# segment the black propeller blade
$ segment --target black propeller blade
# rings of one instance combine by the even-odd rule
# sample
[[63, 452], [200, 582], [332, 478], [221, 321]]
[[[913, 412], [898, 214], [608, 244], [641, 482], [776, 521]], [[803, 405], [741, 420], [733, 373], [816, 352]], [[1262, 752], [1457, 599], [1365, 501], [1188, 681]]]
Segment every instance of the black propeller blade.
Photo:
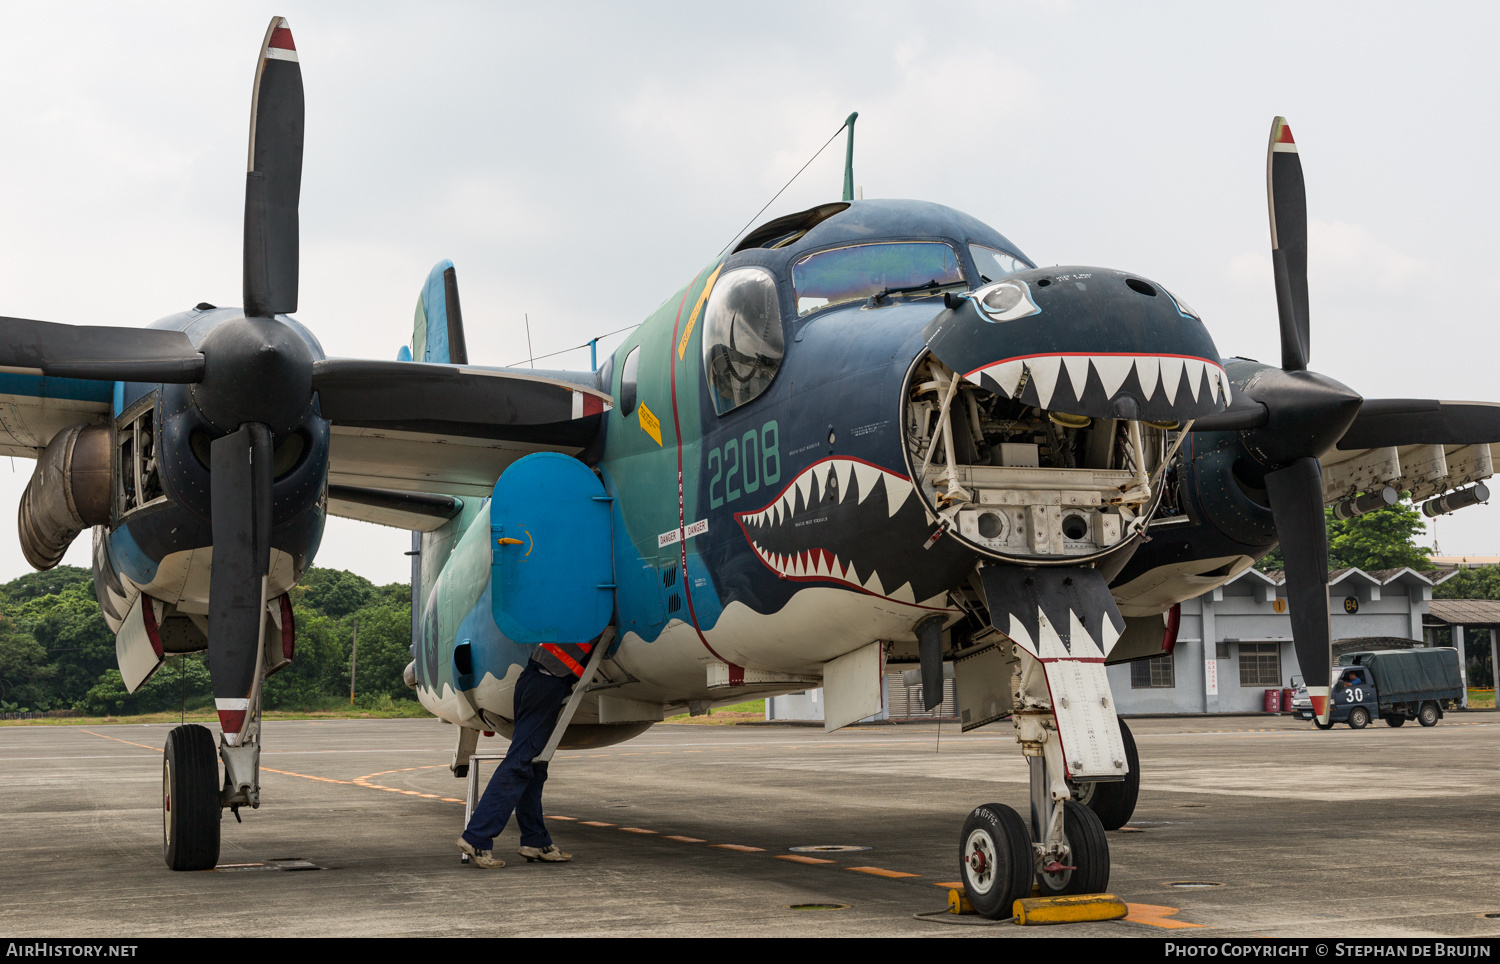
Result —
[[98, 326], [77, 326], [0, 316], [0, 369], [58, 377], [162, 383], [187, 383], [197, 381], [204, 371], [204, 359], [182, 331]]
[[1319, 457], [1348, 438], [1361, 412], [1362, 400], [1357, 393], [1333, 379], [1309, 370], [1310, 328], [1308, 307], [1306, 194], [1299, 154], [1286, 119], [1274, 118], [1267, 155], [1268, 203], [1283, 366], [1259, 370], [1247, 380], [1226, 412], [1196, 420], [1192, 431], [1239, 431], [1246, 450], [1266, 470], [1265, 482], [1276, 531], [1285, 559], [1287, 589], [1297, 658], [1318, 716], [1326, 719], [1332, 654], [1327, 581], [1328, 550]]
[[1340, 449], [1351, 450], [1420, 444], [1466, 445], [1492, 442], [1500, 438], [1500, 406], [1494, 403], [1441, 401], [1428, 399], [1372, 399], [1364, 401], [1357, 418], [1337, 444]]
[[1285, 118], [1277, 116], [1273, 122], [1267, 160], [1268, 194], [1272, 248], [1282, 347], [1282, 370], [1287, 371], [1306, 370], [1310, 357], [1310, 342], [1307, 275], [1307, 229], [1305, 185], [1298, 152]]
[[300, 66], [290, 28], [284, 18], [276, 17], [271, 20], [262, 46], [252, 103], [244, 224], [244, 309], [247, 316], [260, 317], [296, 312], [298, 296], [299, 230], [298, 214], [304, 134], [304, 98]]
[[1318, 716], [1323, 718], [1330, 684], [1332, 656], [1327, 576], [1328, 556], [1321, 467], [1316, 457], [1304, 457], [1266, 475], [1265, 480], [1278, 539], [1285, 559], [1285, 581], [1295, 649], [1304, 680]]
[[272, 435], [264, 424], [250, 422], [233, 433], [211, 442], [213, 564], [209, 592], [209, 656], [213, 694], [227, 744], [234, 745], [241, 736], [260, 675], [259, 653], [266, 614], [266, 591], [270, 562], [272, 507]]

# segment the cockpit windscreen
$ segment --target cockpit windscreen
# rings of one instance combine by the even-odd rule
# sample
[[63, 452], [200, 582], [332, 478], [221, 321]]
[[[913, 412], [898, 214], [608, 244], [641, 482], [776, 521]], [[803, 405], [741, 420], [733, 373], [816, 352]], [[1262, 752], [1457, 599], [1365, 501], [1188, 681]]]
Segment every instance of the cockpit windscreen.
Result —
[[815, 252], [795, 262], [792, 268], [792, 278], [799, 316], [833, 305], [863, 300], [875, 295], [926, 296], [954, 286], [967, 287], [957, 255], [951, 245], [943, 242], [911, 241], [870, 243]]
[[1031, 266], [1010, 254], [998, 249], [978, 244], [970, 244], [969, 249], [980, 276], [980, 283], [986, 284], [999, 280], [1008, 275], [1021, 271], [1028, 270]]

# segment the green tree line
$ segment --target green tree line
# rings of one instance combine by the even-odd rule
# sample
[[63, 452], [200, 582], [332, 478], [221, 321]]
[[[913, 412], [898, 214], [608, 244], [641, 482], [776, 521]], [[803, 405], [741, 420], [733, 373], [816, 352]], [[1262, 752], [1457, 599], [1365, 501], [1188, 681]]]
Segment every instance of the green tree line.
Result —
[[[46, 572], [28, 574], [0, 586], [0, 711], [75, 709], [87, 713], [124, 714], [207, 708], [213, 705], [206, 653], [174, 656], [135, 694], [126, 693], [116, 662], [114, 640], [97, 603], [89, 570], [61, 565]], [[408, 584], [375, 585], [355, 573], [313, 567], [291, 593], [297, 629], [295, 660], [266, 681], [265, 708], [305, 710], [326, 709], [349, 704], [350, 660], [356, 620], [359, 627], [355, 690], [360, 706], [416, 699], [401, 677], [410, 657], [410, 590]]]

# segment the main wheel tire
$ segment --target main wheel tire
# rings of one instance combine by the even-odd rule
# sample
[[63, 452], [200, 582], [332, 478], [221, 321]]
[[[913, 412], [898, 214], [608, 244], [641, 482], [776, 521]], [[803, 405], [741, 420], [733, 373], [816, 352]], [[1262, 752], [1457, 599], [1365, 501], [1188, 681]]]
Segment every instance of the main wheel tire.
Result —
[[1435, 726], [1440, 718], [1440, 713], [1435, 703], [1431, 702], [1427, 702], [1422, 704], [1418, 714], [1418, 720], [1421, 725], [1425, 727]]
[[1389, 727], [1396, 728], [1403, 726], [1406, 721], [1405, 717], [1397, 715], [1386, 715], [1383, 720]]
[[1334, 725], [1332, 721], [1325, 723], [1318, 717], [1314, 715], [1313, 720], [1315, 726], [1320, 729], [1325, 730], [1331, 729]]
[[1129, 821], [1137, 804], [1140, 784], [1140, 772], [1138, 751], [1131, 732], [1123, 719], [1118, 721], [1125, 750], [1128, 772], [1124, 780], [1104, 783], [1084, 782], [1075, 785], [1074, 799], [1094, 812], [1106, 831], [1117, 830]]
[[1110, 862], [1108, 842], [1103, 825], [1093, 810], [1069, 799], [1064, 805], [1064, 834], [1071, 852], [1072, 869], [1053, 873], [1040, 872], [1036, 874], [1036, 882], [1044, 896], [1057, 896], [1102, 893], [1107, 889], [1110, 873]]
[[1348, 725], [1354, 729], [1361, 729], [1367, 726], [1370, 721], [1370, 714], [1364, 707], [1356, 707], [1350, 710], [1348, 721]]
[[1012, 808], [998, 803], [990, 803], [976, 807], [969, 815], [961, 832], [960, 873], [968, 900], [978, 914], [989, 919], [1003, 919], [1012, 916], [1014, 900], [1029, 896], [1035, 863], [1030, 836], [1025, 820]]
[[173, 870], [210, 870], [216, 865], [220, 850], [219, 770], [213, 735], [207, 728], [197, 725], [184, 725], [173, 729], [167, 736], [163, 762], [163, 849], [166, 863]]

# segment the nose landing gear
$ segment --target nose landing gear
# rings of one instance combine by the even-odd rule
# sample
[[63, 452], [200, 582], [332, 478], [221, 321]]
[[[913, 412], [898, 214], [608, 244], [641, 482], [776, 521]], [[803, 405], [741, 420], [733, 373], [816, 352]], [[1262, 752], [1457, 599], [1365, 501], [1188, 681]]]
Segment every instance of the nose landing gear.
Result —
[[962, 830], [960, 860], [961, 877], [968, 898], [977, 913], [987, 918], [998, 919], [1009, 916], [1014, 901], [1030, 894], [1034, 868], [1030, 835], [1023, 820], [1014, 809], [999, 803], [990, 803], [976, 807], [969, 815]]

